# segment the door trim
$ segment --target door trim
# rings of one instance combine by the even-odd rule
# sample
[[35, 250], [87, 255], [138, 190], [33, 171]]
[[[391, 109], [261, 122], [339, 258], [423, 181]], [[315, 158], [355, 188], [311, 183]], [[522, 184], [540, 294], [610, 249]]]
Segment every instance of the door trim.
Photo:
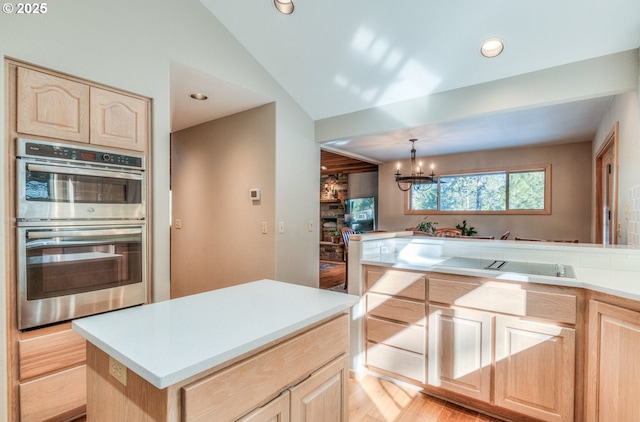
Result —
[[616, 122], [596, 154], [595, 167], [595, 191], [596, 195], [595, 208], [595, 243], [600, 244], [604, 244], [603, 233], [603, 218], [604, 196], [605, 191], [602, 180], [602, 166], [603, 158], [609, 150], [613, 149], [613, 167], [612, 171], [613, 175], [612, 192], [612, 203], [610, 209], [612, 216], [612, 222], [614, 233], [612, 244], [618, 244], [618, 142], [619, 122]]

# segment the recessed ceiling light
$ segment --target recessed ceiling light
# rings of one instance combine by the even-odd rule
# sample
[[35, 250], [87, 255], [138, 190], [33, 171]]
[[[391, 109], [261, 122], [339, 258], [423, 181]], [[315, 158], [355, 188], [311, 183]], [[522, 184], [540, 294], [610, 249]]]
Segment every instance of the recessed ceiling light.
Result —
[[488, 58], [492, 58], [497, 56], [503, 52], [504, 46], [503, 42], [497, 38], [492, 38], [483, 42], [480, 51], [482, 55]]
[[293, 0], [274, 0], [274, 4], [277, 10], [282, 13], [287, 15], [293, 13], [294, 9], [294, 5], [292, 1]]
[[189, 96], [192, 98], [198, 100], [205, 100], [209, 97], [208, 96], [202, 93], [194, 93]]

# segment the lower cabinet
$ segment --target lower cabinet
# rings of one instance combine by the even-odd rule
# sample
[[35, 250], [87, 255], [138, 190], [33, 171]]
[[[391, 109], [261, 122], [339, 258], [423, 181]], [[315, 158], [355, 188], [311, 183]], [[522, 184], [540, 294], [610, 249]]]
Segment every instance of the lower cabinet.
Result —
[[371, 368], [399, 375], [411, 381], [416, 381], [423, 385], [426, 381], [426, 277], [423, 273], [373, 266], [365, 268], [367, 291], [365, 297], [366, 317], [365, 322], [366, 364]]
[[464, 309], [456, 309], [429, 304], [429, 384], [441, 388], [483, 401], [489, 402], [491, 398], [491, 317], [488, 313]]
[[86, 385], [85, 340], [70, 329], [69, 323], [29, 332], [18, 340], [19, 360], [19, 413], [21, 422], [37, 422], [45, 420], [69, 420], [84, 414], [86, 409]]
[[348, 390], [348, 359], [344, 355], [312, 375], [307, 379], [291, 388], [291, 420], [298, 422], [329, 421], [348, 422], [348, 408], [347, 404]]
[[[429, 305], [429, 384], [447, 390], [545, 421], [573, 421], [574, 405], [575, 352], [575, 329], [480, 311]], [[491, 386], [492, 366], [494, 370], [495, 384], [492, 392]]]
[[348, 385], [347, 359], [344, 355], [313, 374], [309, 378], [285, 391], [272, 401], [236, 421], [239, 422], [280, 422], [347, 421], [347, 407], [344, 399], [346, 392], [345, 385]]
[[546, 421], [573, 421], [574, 407], [575, 349], [575, 329], [503, 316], [495, 316], [495, 405]]
[[640, 420], [640, 400], [638, 400], [638, 380], [640, 380], [640, 312], [596, 301], [592, 299], [589, 303], [589, 315], [587, 389], [587, 408], [586, 421], [591, 422], [634, 422]]

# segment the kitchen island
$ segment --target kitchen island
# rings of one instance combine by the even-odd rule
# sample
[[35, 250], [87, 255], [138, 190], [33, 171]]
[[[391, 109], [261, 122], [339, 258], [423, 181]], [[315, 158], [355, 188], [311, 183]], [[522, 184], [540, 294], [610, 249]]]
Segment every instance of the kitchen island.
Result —
[[87, 416], [89, 421], [138, 420], [167, 421], [194, 420], [254, 420], [256, 414], [291, 415], [293, 420], [305, 420], [315, 414], [334, 420], [346, 420], [348, 384], [349, 308], [357, 302], [358, 297], [269, 280], [262, 280], [149, 305], [102, 314], [73, 321], [73, 329], [87, 339]]

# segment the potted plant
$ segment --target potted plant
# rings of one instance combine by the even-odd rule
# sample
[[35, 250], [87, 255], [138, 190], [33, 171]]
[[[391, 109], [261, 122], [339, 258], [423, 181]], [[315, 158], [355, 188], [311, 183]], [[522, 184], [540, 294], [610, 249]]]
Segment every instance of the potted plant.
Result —
[[461, 230], [462, 232], [462, 236], [472, 236], [476, 234], [478, 232], [474, 230], [474, 227], [468, 227], [467, 229], [467, 225], [466, 220], [463, 220], [462, 225], [458, 224], [457, 226], [456, 224], [456, 228]]
[[335, 244], [336, 244], [340, 243], [341, 235], [340, 231], [333, 231], [329, 233], [330, 241]]
[[439, 223], [430, 221], [428, 216], [426, 216], [423, 221], [419, 223], [416, 227], [416, 231], [420, 231], [425, 232], [432, 235], [436, 227], [435, 226]]

